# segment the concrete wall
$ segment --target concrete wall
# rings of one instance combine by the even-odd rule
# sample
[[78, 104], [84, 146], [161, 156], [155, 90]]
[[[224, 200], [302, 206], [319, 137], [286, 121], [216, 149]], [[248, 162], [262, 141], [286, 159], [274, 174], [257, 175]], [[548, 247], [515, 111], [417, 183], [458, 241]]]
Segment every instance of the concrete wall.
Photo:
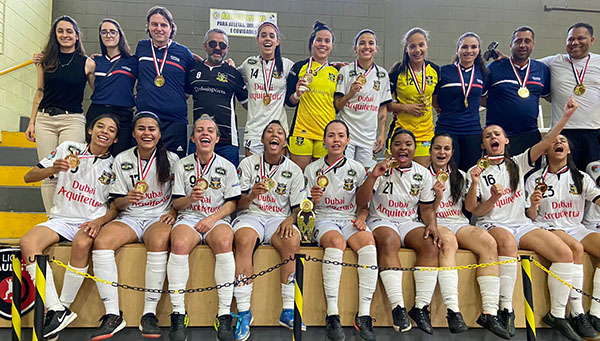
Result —
[[[4, 15], [0, 15], [0, 20], [5, 19], [1, 23], [3, 33], [3, 48], [0, 52], [0, 70], [19, 64], [31, 58], [33, 52], [41, 50], [45, 44], [51, 24], [52, 12], [52, 0], [0, 0], [0, 10]], [[7, 130], [16, 131], [19, 127], [19, 116], [29, 117], [31, 112], [32, 100], [36, 85], [36, 73], [35, 66], [31, 65], [0, 77], [0, 130]]]

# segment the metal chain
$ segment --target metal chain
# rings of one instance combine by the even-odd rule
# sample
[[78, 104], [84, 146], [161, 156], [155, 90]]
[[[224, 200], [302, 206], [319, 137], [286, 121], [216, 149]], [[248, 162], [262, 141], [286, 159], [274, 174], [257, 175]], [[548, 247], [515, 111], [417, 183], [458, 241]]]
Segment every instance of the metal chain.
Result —
[[533, 258], [532, 259], [532, 263], [550, 276], [554, 278], [571, 289], [597, 302], [598, 303], [600, 303], [600, 298], [597, 298], [588, 293], [585, 292], [581, 289], [574, 287], [573, 285], [562, 279]]

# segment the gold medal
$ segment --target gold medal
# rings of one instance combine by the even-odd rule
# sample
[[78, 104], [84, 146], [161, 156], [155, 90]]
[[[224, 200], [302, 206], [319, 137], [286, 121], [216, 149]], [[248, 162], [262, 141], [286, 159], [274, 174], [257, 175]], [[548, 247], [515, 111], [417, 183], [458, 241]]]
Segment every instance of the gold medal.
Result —
[[161, 87], [165, 84], [165, 80], [164, 76], [160, 75], [158, 75], [154, 80], [154, 82], [155, 86], [160, 87]]
[[277, 185], [277, 183], [271, 178], [265, 178], [263, 181], [268, 190], [269, 191], [273, 190]]
[[574, 94], [580, 96], [584, 94], [586, 90], [586, 88], [584, 84], [582, 83], [578, 84], [577, 84], [574, 89]]
[[148, 191], [149, 187], [148, 183], [146, 181], [142, 180], [138, 180], [135, 185], [135, 190], [145, 194]]
[[446, 182], [448, 180], [449, 176], [449, 175], [445, 170], [441, 170], [437, 173], [436, 178], [437, 180], [441, 182]]
[[69, 164], [70, 169], [76, 169], [79, 165], [80, 164], [80, 160], [78, 156], [74, 154], [71, 154], [67, 156], [66, 159]]
[[200, 178], [196, 183], [195, 187], [198, 187], [200, 190], [205, 191], [209, 186], [209, 184], [207, 180], [203, 178]]
[[303, 199], [300, 205], [301, 212], [311, 212], [314, 206], [311, 200], [307, 199]]
[[548, 185], [544, 182], [540, 182], [535, 186], [535, 190], [539, 190], [543, 195], [548, 189]]
[[430, 105], [431, 107], [431, 101], [427, 98], [423, 96], [421, 99], [422, 103], [429, 107]]
[[313, 79], [313, 75], [310, 73], [306, 73], [303, 77], [304, 81], [309, 85], [312, 83]]
[[490, 166], [490, 162], [489, 158], [485, 157], [482, 157], [484, 158], [480, 158], [477, 162], [477, 165], [483, 169], [485, 169], [489, 167]]
[[398, 167], [399, 165], [399, 160], [394, 157], [392, 157], [388, 159], [389, 161], [389, 165], [390, 169], [393, 169]]
[[465, 108], [468, 108], [468, 100], [465, 98], [464, 102]]
[[362, 74], [358, 76], [356, 80], [358, 82], [363, 86], [366, 84], [367, 80], [365, 76], [363, 75], [365, 74]]
[[317, 182], [316, 180], [317, 185], [323, 189], [324, 189], [328, 186], [329, 182], [328, 178], [324, 175], [319, 175], [317, 178]]
[[521, 87], [518, 89], [518, 93], [519, 97], [524, 98], [528, 98], [530, 94], [529, 89], [525, 87]]
[[271, 95], [267, 93], [266, 93], [263, 99], [263, 102], [265, 106], [266, 106], [270, 104], [272, 99], [271, 100]]

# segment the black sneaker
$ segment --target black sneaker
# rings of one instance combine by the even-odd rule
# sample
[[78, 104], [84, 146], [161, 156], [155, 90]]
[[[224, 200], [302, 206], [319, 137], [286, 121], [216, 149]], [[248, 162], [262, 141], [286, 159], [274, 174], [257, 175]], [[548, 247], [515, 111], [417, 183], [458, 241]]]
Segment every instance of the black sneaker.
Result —
[[468, 330], [468, 327], [465, 322], [461, 313], [459, 312], [455, 312], [450, 309], [447, 309], [447, 313], [448, 313], [447, 317], [449, 328], [451, 333], [455, 334], [464, 332]]
[[354, 322], [354, 327], [359, 333], [360, 338], [367, 341], [375, 341], [376, 339], [375, 333], [373, 329], [372, 321], [372, 317], [368, 315], [359, 317], [357, 313]]
[[339, 315], [331, 315], [326, 317], [326, 324], [327, 336], [329, 340], [336, 341], [341, 341], [345, 340], [345, 335], [341, 324]]
[[507, 308], [498, 311], [498, 315], [497, 315], [499, 319], [506, 329], [512, 338], [515, 334], [515, 326], [514, 322], [515, 320], [515, 316], [514, 311], [510, 311], [510, 313]]
[[396, 332], [405, 332], [409, 331], [412, 327], [405, 308], [398, 305], [392, 310], [393, 323], [393, 327]]
[[161, 338], [161, 330], [158, 324], [158, 319], [154, 313], [147, 313], [142, 316], [141, 321], [139, 328], [142, 334], [142, 338]]
[[58, 333], [68, 326], [71, 322], [75, 320], [78, 314], [72, 312], [67, 308], [65, 306], [65, 310], [61, 311], [49, 310], [46, 314], [45, 322], [43, 328], [43, 337], [48, 338], [53, 335]]
[[589, 312], [585, 314], [587, 315], [585, 316], [589, 319], [588, 320], [592, 326], [596, 331], [600, 332], [600, 318], [590, 314], [590, 312]]
[[542, 319], [543, 322], [554, 329], [562, 334], [566, 338], [570, 340], [578, 341], [582, 340], [573, 329], [565, 318], [560, 318], [554, 317], [549, 311]]
[[235, 325], [231, 322], [233, 322], [233, 317], [229, 313], [225, 315], [219, 316], [216, 318], [214, 326], [217, 332], [217, 340], [224, 341], [235, 341]]
[[188, 339], [186, 330], [189, 320], [187, 313], [183, 314], [177, 313], [175, 312], [170, 315], [171, 325], [169, 335], [169, 339], [172, 341], [185, 341]]
[[91, 339], [93, 341], [97, 341], [106, 339], [111, 337], [126, 326], [126, 323], [122, 316], [122, 311], [119, 315], [107, 314], [101, 317], [100, 321], [102, 322], [99, 328], [92, 334]]
[[491, 315], [482, 313], [478, 318], [476, 322], [481, 326], [496, 335], [502, 338], [506, 339], [510, 339], [511, 337], [509, 333], [503, 324], [500, 320], [498, 316]]
[[428, 334], [433, 334], [433, 330], [431, 325], [429, 311], [427, 305], [420, 309], [414, 307], [410, 310], [408, 314], [415, 322], [418, 328], [422, 330]]
[[570, 315], [569, 321], [573, 329], [581, 338], [588, 339], [595, 339], [599, 338], [599, 336], [594, 329], [585, 314], [579, 314], [575, 316]]

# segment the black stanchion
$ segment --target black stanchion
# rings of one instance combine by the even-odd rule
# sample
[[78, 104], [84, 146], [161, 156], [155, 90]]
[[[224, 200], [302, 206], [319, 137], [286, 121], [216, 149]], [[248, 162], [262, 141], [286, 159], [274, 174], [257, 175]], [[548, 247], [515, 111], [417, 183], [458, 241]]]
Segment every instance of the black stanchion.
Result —
[[305, 254], [295, 254], [295, 284], [294, 307], [294, 314], [293, 337], [293, 341], [301, 341], [302, 326], [303, 320], [302, 313], [303, 315], [303, 283], [304, 267], [306, 256]]
[[36, 274], [35, 281], [36, 293], [34, 311], [34, 324], [32, 341], [43, 341], [43, 330], [44, 318], [45, 302], [46, 280], [46, 267], [48, 263], [49, 257], [48, 255], [36, 255]]
[[21, 294], [22, 285], [21, 260], [21, 252], [17, 250], [13, 251], [12, 268], [13, 270], [12, 275], [12, 300], [11, 309], [12, 331], [12, 341], [21, 341], [21, 329], [22, 325], [21, 316], [21, 307], [22, 303]]
[[535, 341], [536, 339], [535, 321], [532, 288], [531, 266], [530, 262], [532, 257], [528, 255], [522, 255], [521, 258], [522, 278], [523, 282], [523, 289], [525, 310], [527, 341]]

